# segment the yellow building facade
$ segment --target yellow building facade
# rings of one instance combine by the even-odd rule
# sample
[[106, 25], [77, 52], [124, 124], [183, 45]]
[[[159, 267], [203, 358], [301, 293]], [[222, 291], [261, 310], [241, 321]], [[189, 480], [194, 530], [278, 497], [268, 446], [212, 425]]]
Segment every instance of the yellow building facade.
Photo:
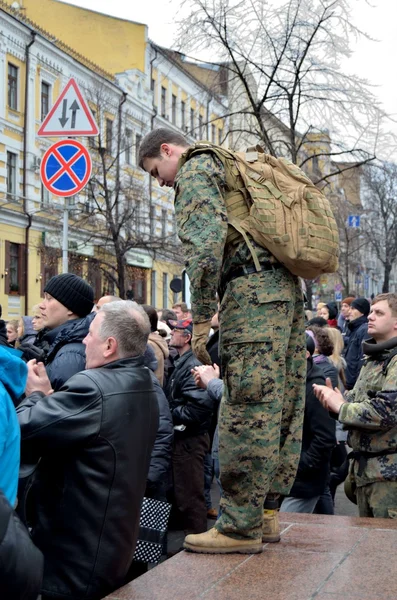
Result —
[[[127, 296], [159, 307], [169, 307], [181, 297], [170, 290], [171, 281], [182, 274], [183, 264], [177, 242], [172, 193], [162, 189], [137, 167], [136, 160], [140, 140], [153, 127], [168, 126], [182, 132], [191, 140], [212, 135], [214, 141], [219, 142], [226, 123], [221, 117], [224, 107], [199, 81], [173, 63], [147, 40], [147, 26], [106, 16], [51, 0], [39, 2], [27, 0], [19, 11], [0, 1], [0, 17], [2, 28], [7, 34], [0, 43], [0, 77], [4, 84], [4, 91], [0, 93], [0, 279], [0, 301], [6, 319], [29, 313], [42, 296], [45, 283], [53, 275], [62, 271], [62, 231], [64, 200], [52, 196], [42, 185], [39, 173], [40, 161], [47, 148], [57, 139], [37, 137], [38, 128], [72, 76], [84, 91], [100, 127], [100, 137], [79, 139], [89, 148], [95, 166], [100, 164], [103, 150], [110, 143], [120, 150], [120, 172], [123, 181], [129, 180], [137, 191], [133, 199], [145, 244], [132, 244], [125, 254]], [[74, 197], [68, 220], [69, 270], [88, 279], [93, 286], [97, 298], [106, 293], [120, 293], [113, 279], [115, 258], [102, 236], [106, 223], [97, 218], [84, 219], [84, 213], [94, 200], [88, 188]], [[99, 109], [94, 91], [100, 89], [106, 96], [107, 109]]]

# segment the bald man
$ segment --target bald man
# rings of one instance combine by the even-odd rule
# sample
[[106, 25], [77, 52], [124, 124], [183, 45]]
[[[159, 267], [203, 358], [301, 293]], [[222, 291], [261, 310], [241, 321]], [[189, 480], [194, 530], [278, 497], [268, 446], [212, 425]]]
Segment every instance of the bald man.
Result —
[[122, 299], [118, 297], [110, 295], [106, 295], [106, 296], [101, 297], [98, 301], [94, 306], [92, 310], [92, 312], [98, 312], [104, 304], [107, 304], [113, 302], [119, 301]]

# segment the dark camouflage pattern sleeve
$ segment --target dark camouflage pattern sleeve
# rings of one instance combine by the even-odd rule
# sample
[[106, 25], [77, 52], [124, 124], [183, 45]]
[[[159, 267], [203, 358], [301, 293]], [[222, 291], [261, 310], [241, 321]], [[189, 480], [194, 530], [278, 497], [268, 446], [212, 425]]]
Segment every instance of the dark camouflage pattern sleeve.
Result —
[[175, 207], [178, 235], [183, 245], [186, 269], [191, 285], [191, 301], [193, 318], [194, 322], [199, 323], [210, 320], [217, 310], [216, 292], [219, 284], [227, 233], [227, 214], [222, 192], [224, 181], [224, 174], [222, 164], [210, 154], [201, 154], [193, 157], [184, 164], [177, 175], [175, 186]]

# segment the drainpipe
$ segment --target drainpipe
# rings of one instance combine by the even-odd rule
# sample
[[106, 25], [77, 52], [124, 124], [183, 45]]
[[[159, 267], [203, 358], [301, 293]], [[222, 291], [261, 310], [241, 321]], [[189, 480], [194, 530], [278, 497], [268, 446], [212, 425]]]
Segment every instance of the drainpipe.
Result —
[[[153, 65], [158, 55], [157, 48], [154, 48], [154, 55], [150, 62], [150, 85], [153, 78]], [[154, 99], [154, 94], [153, 96], [153, 101], [152, 108], [153, 110], [151, 118], [151, 132], [154, 128], [154, 121], [157, 115], [157, 110]], [[149, 176], [149, 199], [150, 205], [151, 207], [152, 199], [152, 178], [153, 177]]]
[[[116, 193], [118, 198], [120, 190], [120, 158], [121, 146], [122, 124], [122, 106], [126, 101], [127, 97], [127, 93], [123, 91], [119, 102], [118, 109], [118, 121], [117, 150], [116, 177]], [[116, 206], [116, 215], [117, 223], [119, 215], [118, 212], [119, 210], [118, 199], [117, 197]]]
[[32, 222], [32, 216], [27, 211], [28, 206], [27, 193], [27, 144], [28, 116], [29, 82], [30, 56], [30, 48], [35, 41], [36, 33], [35, 31], [31, 31], [31, 41], [26, 45], [25, 52], [25, 63], [26, 67], [25, 80], [25, 96], [24, 117], [23, 140], [23, 204], [24, 212], [28, 219], [28, 223], [25, 229], [25, 247], [24, 266], [25, 300], [25, 310], [24, 314], [28, 315], [28, 265], [29, 233]]

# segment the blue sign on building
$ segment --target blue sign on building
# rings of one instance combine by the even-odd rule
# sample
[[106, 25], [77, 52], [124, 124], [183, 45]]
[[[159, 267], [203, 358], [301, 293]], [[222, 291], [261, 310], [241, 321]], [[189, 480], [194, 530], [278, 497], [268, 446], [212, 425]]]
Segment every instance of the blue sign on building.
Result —
[[349, 215], [348, 218], [348, 227], [355, 228], [359, 228], [360, 226], [360, 215]]

